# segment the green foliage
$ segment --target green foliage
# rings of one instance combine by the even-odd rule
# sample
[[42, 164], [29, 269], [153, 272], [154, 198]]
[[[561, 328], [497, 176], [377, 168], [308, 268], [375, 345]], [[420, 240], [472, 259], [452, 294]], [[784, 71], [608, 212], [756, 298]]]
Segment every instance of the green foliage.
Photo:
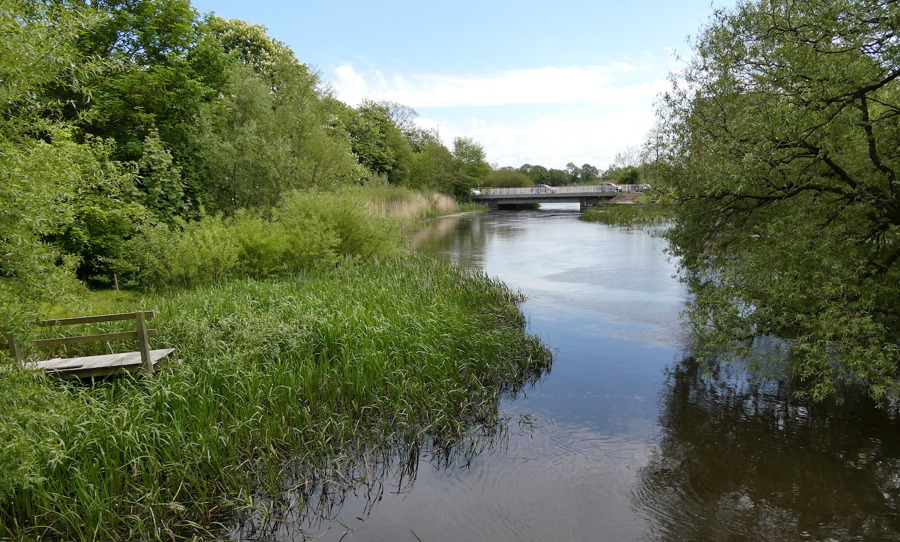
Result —
[[396, 110], [396, 104], [365, 100], [357, 109], [347, 111], [346, 127], [350, 137], [353, 152], [357, 155], [360, 164], [376, 175], [386, 176], [392, 184], [398, 184], [408, 180], [413, 161], [413, 153], [408, 140], [392, 118], [392, 105]]
[[489, 187], [523, 187], [532, 186], [534, 183], [527, 175], [517, 170], [509, 168], [502, 168], [492, 172], [484, 181], [482, 186]]
[[76, 39], [90, 28], [91, 18], [79, 10], [67, 10], [26, 1], [9, 0], [0, 5], [0, 30], [5, 38], [0, 41], [0, 106], [4, 113], [0, 116], [0, 333], [20, 329], [28, 321], [36, 317], [39, 302], [62, 297], [71, 287], [76, 260], [45, 241], [46, 237], [56, 233], [74, 217], [73, 208], [69, 203], [79, 188], [82, 172], [103, 169], [96, 164], [97, 155], [93, 146], [77, 143], [70, 126], [55, 120], [64, 105], [46, 94], [45, 87], [58, 79], [68, 80], [75, 87], [90, 68], [79, 64], [74, 44]]
[[[334, 233], [338, 240], [336, 247], [336, 255], [342, 258], [367, 260], [373, 257], [384, 257], [397, 253], [401, 243], [398, 224], [388, 217], [378, 215], [368, 207], [365, 192], [345, 189], [337, 192], [290, 193], [273, 211], [273, 220], [285, 224], [290, 224], [305, 217], [319, 222]], [[300, 223], [290, 234], [296, 235], [304, 235], [304, 224]]]
[[548, 169], [540, 165], [535, 165], [525, 164], [518, 169], [524, 173], [532, 180], [533, 184], [551, 184], [551, 182]]
[[571, 176], [567, 171], [558, 169], [549, 169], [546, 176], [547, 184], [554, 186], [559, 186], [569, 184], [571, 181]]
[[[325, 187], [357, 181], [364, 173], [356, 164], [346, 136], [325, 124], [330, 115], [330, 103], [317, 91], [318, 79], [310, 73], [289, 54], [273, 58], [266, 68], [274, 80], [266, 80], [247, 66], [237, 65], [230, 70], [226, 92], [203, 109], [195, 138], [205, 167], [205, 187], [215, 209], [228, 213], [247, 207], [271, 207], [289, 190], [300, 188]], [[271, 92], [273, 84], [281, 90]]]
[[261, 278], [290, 275], [307, 271], [333, 268], [340, 262], [363, 261], [376, 257], [390, 257], [401, 249], [398, 222], [371, 211], [362, 192], [346, 190], [339, 192], [291, 192], [266, 216], [260, 212], [240, 211], [232, 217], [208, 216], [196, 222], [182, 223], [176, 228], [165, 225], [152, 226], [129, 242], [128, 256], [119, 262], [121, 270], [143, 286], [165, 285], [183, 287], [214, 283], [227, 277], [242, 276]]
[[189, 223], [183, 223], [180, 230], [161, 224], [149, 228], [130, 241], [128, 256], [122, 266], [124, 270], [129, 271], [127, 264], [134, 265], [135, 280], [144, 285], [165, 285], [180, 287], [216, 282], [230, 275], [236, 267], [240, 248], [227, 220], [220, 216], [213, 216]]
[[642, 168], [635, 166], [628, 166], [620, 167], [612, 165], [602, 174], [601, 179], [606, 182], [612, 182], [615, 184], [640, 184], [642, 179]]
[[85, 36], [83, 46], [91, 55], [118, 56], [138, 64], [145, 65], [163, 62], [170, 56], [185, 52], [190, 46], [194, 37], [194, 19], [196, 15], [188, 0], [100, 0], [90, 4], [104, 15], [90, 34]]
[[431, 188], [449, 194], [453, 194], [453, 186], [458, 179], [457, 166], [450, 151], [444, 145], [437, 143], [429, 143], [424, 146], [421, 151], [415, 154], [410, 174], [410, 179], [407, 184], [413, 188]]
[[667, 187], [681, 202], [676, 209], [677, 223], [668, 236], [695, 296], [690, 314], [696, 336], [709, 353], [742, 346], [741, 353], [752, 353], [752, 337], [769, 334], [790, 338], [793, 346], [790, 368], [806, 385], [806, 392], [817, 398], [834, 395], [842, 384], [860, 385], [878, 400], [897, 398], [900, 355], [900, 184], [897, 179], [900, 143], [900, 46], [892, 37], [900, 11], [898, 3], [873, 0], [763, 0], [740, 4], [734, 11], [719, 13], [698, 39], [695, 58], [665, 102], [655, 148], [659, 158], [652, 170], [666, 178]]
[[[420, 445], [426, 438], [459, 439], [471, 426], [495, 427], [501, 394], [532, 382], [550, 362], [550, 354], [537, 339], [524, 333], [516, 295], [494, 280], [428, 257], [414, 256], [343, 268], [338, 273], [279, 281], [229, 281], [190, 291], [161, 292], [116, 310], [152, 307], [160, 312], [153, 325], [161, 331], [155, 344], [177, 346], [183, 362], [160, 372], [152, 382], [125, 380], [90, 387], [54, 385], [25, 372], [0, 372], [0, 538], [25, 540], [51, 536], [67, 540], [142, 540], [215, 538], [226, 529], [215, 521], [232, 521], [243, 495], [280, 493], [330, 456], [348, 456], [348, 450], [384, 449], [393, 445]], [[298, 479], [285, 479], [285, 464]]]
[[186, 193], [186, 189], [180, 167], [176, 165], [172, 155], [165, 147], [156, 131], [152, 130], [144, 140], [141, 156], [137, 164], [139, 173], [136, 182], [134, 198], [158, 220], [172, 224], [178, 217], [188, 217], [191, 210]]
[[645, 204], [600, 204], [586, 211], [580, 215], [579, 219], [588, 222], [598, 222], [610, 225], [629, 227], [650, 227], [664, 224], [670, 221], [672, 216], [672, 211], [670, 207], [665, 205]]
[[461, 175], [470, 181], [477, 183], [482, 183], [492, 171], [491, 166], [485, 161], [486, 155], [483, 146], [471, 139], [466, 137], [456, 137], [453, 142], [453, 156], [457, 163]]

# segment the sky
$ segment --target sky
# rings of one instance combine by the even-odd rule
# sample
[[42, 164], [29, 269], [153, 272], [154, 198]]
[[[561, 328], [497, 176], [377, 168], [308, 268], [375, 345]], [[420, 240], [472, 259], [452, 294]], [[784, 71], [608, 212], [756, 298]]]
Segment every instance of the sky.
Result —
[[736, 0], [462, 0], [448, 1], [399, 0], [192, 0], [192, 4], [202, 15], [210, 12], [227, 19], [238, 19], [267, 27], [268, 35], [290, 46], [299, 61], [312, 67], [343, 102], [355, 107], [364, 99], [395, 102], [415, 109], [420, 127], [437, 128], [444, 143], [450, 148], [455, 137], [469, 137], [484, 147], [487, 161], [496, 167], [530, 164], [563, 170], [568, 163], [592, 165], [602, 170], [612, 164], [616, 155], [640, 146], [655, 123], [655, 105], [661, 92], [669, 89], [668, 74], [681, 69], [692, 55], [690, 44], [716, 8], [732, 7]]

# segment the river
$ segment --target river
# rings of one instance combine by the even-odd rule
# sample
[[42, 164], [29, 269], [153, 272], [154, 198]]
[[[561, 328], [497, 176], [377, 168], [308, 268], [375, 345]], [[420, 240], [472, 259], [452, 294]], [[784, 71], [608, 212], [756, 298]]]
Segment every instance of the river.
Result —
[[325, 507], [324, 517], [308, 513], [299, 530], [280, 528], [279, 540], [292, 535], [330, 541], [539, 541], [900, 540], [900, 423], [894, 413], [874, 408], [863, 399], [850, 398], [842, 405], [797, 404], [787, 383], [751, 379], [737, 366], [723, 365], [706, 372], [691, 361], [689, 340], [678, 320], [688, 294], [674, 276], [678, 269], [664, 254], [665, 242], [647, 231], [579, 222], [577, 209], [544, 206], [541, 210], [468, 214], [438, 219], [415, 238], [415, 245], [496, 277], [528, 296], [522, 305], [529, 331], [539, 336], [554, 352], [553, 368], [538, 384], [518, 396], [505, 398], [500, 407], [509, 420], [501, 432], [473, 439], [468, 448], [446, 456], [426, 447], [372, 475], [372, 480]]

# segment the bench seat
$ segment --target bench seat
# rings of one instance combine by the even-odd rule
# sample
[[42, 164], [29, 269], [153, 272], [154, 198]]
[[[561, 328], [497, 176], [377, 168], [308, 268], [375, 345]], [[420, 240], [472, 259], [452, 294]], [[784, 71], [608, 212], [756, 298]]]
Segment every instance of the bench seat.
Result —
[[[56, 378], [64, 379], [87, 378], [108, 375], [121, 372], [134, 372], [143, 369], [140, 351], [130, 352], [69, 358], [55, 358], [47, 360], [24, 363], [25, 368], [45, 371], [50, 375]], [[176, 350], [174, 348], [149, 350], [151, 362], [155, 368], [163, 368], [167, 362], [166, 358]]]

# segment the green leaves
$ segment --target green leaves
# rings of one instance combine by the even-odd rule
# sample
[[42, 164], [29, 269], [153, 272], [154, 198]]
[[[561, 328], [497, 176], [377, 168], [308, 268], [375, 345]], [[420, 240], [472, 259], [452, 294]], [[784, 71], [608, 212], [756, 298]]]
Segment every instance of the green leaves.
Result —
[[695, 59], [665, 99], [660, 119], [668, 151], [657, 165], [681, 204], [676, 208], [677, 223], [669, 234], [673, 254], [679, 257], [696, 295], [691, 315], [696, 333], [713, 351], [754, 336], [773, 334], [793, 339], [792, 368], [816, 398], [834, 394], [841, 383], [859, 384], [880, 400], [898, 396], [900, 349], [900, 269], [899, 264], [900, 192], [892, 188], [900, 164], [900, 72], [887, 59], [897, 57], [900, 45], [890, 38], [900, 13], [900, 5], [872, 0], [787, 1], [763, 0], [740, 5], [732, 12], [720, 13], [698, 40]]

